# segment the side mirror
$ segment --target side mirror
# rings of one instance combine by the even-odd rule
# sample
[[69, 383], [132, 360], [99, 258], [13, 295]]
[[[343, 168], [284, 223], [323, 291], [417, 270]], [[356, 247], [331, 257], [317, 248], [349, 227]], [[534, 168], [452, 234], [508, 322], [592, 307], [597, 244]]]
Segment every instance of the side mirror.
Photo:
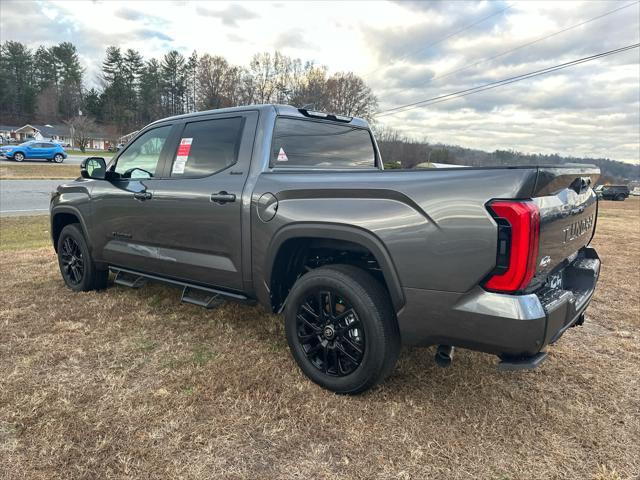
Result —
[[105, 179], [106, 169], [106, 162], [104, 158], [100, 157], [88, 157], [81, 162], [80, 168], [81, 176], [84, 178], [98, 179], [102, 180]]

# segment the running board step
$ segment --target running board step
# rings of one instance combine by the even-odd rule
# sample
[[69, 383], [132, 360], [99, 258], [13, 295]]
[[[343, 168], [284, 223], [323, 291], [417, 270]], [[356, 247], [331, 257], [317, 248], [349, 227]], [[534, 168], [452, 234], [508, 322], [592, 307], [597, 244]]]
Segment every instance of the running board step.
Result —
[[221, 305], [225, 301], [219, 293], [214, 293], [194, 287], [188, 286], [184, 286], [182, 291], [181, 302], [197, 305], [208, 309], [212, 309]]
[[139, 288], [145, 285], [147, 280], [143, 276], [136, 274], [120, 270], [117, 271], [115, 276], [114, 283], [128, 287], [133, 288]]
[[181, 301], [210, 309], [219, 306], [226, 300], [231, 300], [242, 303], [255, 304], [254, 300], [248, 298], [244, 295], [196, 285], [181, 281], [163, 277], [110, 266], [109, 269], [116, 274], [114, 282], [117, 284], [134, 288], [140, 288], [149, 281], [153, 281], [170, 285], [171, 286], [182, 288]]
[[497, 365], [498, 370], [504, 371], [527, 370], [532, 370], [539, 366], [547, 357], [547, 352], [539, 352], [531, 357], [518, 357], [514, 358], [510, 357], [502, 357], [500, 362]]

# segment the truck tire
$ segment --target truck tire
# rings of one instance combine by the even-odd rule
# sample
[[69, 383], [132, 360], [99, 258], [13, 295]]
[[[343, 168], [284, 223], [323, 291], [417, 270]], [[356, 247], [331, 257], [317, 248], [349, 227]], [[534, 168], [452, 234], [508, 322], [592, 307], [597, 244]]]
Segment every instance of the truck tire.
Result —
[[617, 196], [616, 194], [615, 200], [618, 201], [624, 201], [625, 199], [625, 198], [624, 194], [618, 194]]
[[348, 265], [331, 265], [315, 269], [298, 279], [289, 293], [285, 309], [285, 327], [287, 339], [292, 355], [305, 375], [322, 387], [340, 394], [356, 394], [365, 391], [384, 379], [393, 370], [400, 350], [400, 337], [396, 318], [387, 292], [377, 280], [364, 270]]
[[79, 224], [75, 223], [64, 226], [58, 239], [57, 248], [59, 268], [66, 285], [72, 290], [77, 292], [81, 291], [100, 290], [106, 288], [109, 274], [108, 269], [99, 269], [93, 261], [90, 254], [85, 238]]

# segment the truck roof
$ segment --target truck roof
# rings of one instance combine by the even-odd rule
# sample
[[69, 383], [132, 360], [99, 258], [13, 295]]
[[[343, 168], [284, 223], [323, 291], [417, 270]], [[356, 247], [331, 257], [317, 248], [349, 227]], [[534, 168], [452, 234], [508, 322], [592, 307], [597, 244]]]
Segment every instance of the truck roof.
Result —
[[[163, 121], [188, 118], [217, 113], [228, 113], [248, 111], [275, 111], [277, 115], [282, 116], [306, 118], [310, 116], [302, 114], [302, 109], [290, 105], [274, 104], [259, 104], [253, 105], [231, 107], [195, 112], [168, 117], [157, 120], [150, 124], [154, 124]], [[358, 117], [352, 117], [351, 121], [347, 122], [341, 122], [351, 125], [368, 128], [368, 122]], [[321, 120], [323, 118], [315, 117]], [[331, 122], [331, 119], [326, 120]]]

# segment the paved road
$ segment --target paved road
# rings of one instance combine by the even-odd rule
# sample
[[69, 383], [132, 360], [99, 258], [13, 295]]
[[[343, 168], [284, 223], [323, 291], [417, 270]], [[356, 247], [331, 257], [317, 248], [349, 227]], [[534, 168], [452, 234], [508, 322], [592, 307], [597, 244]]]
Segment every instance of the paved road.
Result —
[[0, 180], [0, 216], [32, 215], [48, 214], [49, 209], [50, 193], [60, 184], [65, 182], [65, 180]]

